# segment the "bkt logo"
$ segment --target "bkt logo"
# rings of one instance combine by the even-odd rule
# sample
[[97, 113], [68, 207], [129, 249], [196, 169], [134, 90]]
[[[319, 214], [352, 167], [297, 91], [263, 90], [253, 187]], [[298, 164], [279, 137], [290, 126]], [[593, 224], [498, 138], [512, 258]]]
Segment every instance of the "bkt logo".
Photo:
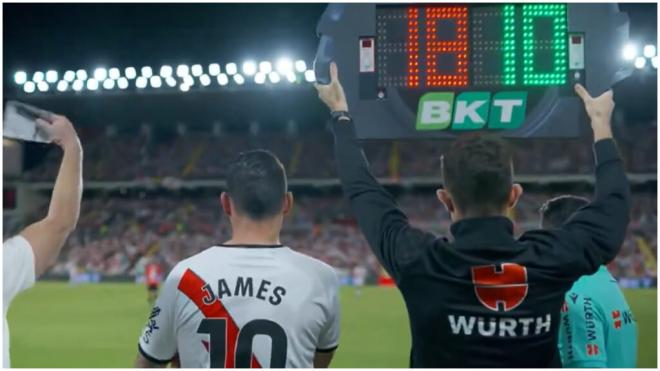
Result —
[[455, 97], [453, 92], [431, 92], [423, 95], [419, 101], [416, 126], [416, 130], [445, 130], [451, 127], [452, 130], [476, 130], [485, 128], [513, 130], [519, 128], [525, 119], [527, 96], [527, 92], [502, 92], [495, 94], [491, 102], [491, 92], [464, 92]]
[[475, 292], [477, 297], [482, 304], [490, 310], [507, 312], [519, 306], [524, 300], [528, 291], [527, 276], [526, 267], [512, 263], [504, 263], [500, 266], [492, 265], [472, 267], [472, 278], [475, 288]]

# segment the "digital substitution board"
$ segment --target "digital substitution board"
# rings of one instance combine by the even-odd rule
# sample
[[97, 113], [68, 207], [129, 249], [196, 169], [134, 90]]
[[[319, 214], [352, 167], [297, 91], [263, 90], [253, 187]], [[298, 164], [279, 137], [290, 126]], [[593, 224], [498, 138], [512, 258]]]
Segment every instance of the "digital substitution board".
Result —
[[593, 94], [600, 94], [627, 75], [618, 54], [628, 38], [628, 19], [615, 4], [426, 4], [420, 5], [330, 4], [318, 25], [320, 42], [316, 58], [315, 71], [320, 82], [327, 81], [329, 61], [336, 60], [360, 138], [444, 137], [471, 130], [497, 130], [510, 137], [570, 137], [579, 135], [584, 122], [580, 103], [572, 91], [576, 82], [584, 83]]

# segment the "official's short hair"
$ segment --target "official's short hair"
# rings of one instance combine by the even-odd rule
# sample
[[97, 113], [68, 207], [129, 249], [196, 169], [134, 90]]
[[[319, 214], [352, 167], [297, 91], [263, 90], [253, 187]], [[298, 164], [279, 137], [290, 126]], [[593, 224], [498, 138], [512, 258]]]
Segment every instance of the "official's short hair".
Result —
[[462, 213], [477, 215], [487, 215], [500, 212], [507, 203], [513, 183], [513, 175], [512, 152], [507, 143], [495, 135], [491, 134], [473, 133], [461, 136], [452, 143], [447, 153], [442, 156], [442, 174], [445, 188], [450, 192], [457, 207]]
[[556, 228], [560, 226], [565, 222], [579, 209], [585, 206], [590, 202], [587, 198], [571, 195], [563, 195], [546, 201], [541, 207], [540, 210], [540, 228]]
[[284, 167], [275, 155], [265, 150], [251, 150], [239, 154], [228, 166], [227, 179], [227, 193], [240, 213], [255, 221], [267, 219], [276, 215], [281, 211], [287, 190], [287, 180]]

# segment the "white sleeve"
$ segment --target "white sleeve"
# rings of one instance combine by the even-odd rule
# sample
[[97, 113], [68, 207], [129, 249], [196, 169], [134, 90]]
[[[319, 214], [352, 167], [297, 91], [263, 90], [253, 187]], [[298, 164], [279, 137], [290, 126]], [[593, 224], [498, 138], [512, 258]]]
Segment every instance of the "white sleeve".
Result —
[[316, 351], [319, 352], [331, 352], [338, 348], [340, 331], [340, 307], [338, 295], [339, 285], [339, 281], [336, 273], [333, 269], [333, 274], [332, 281], [328, 283], [330, 291], [329, 296], [328, 314], [327, 321], [320, 335], [320, 336]]
[[33, 286], [35, 282], [35, 268], [34, 253], [30, 244], [24, 237], [18, 235], [8, 240], [3, 243], [3, 297], [4, 311], [6, 312], [10, 303], [18, 293]]
[[178, 295], [178, 285], [181, 278], [180, 270], [177, 265], [168, 276], [160, 291], [160, 293], [155, 305], [150, 314], [145, 327], [139, 339], [138, 347], [140, 352], [145, 358], [154, 363], [166, 364], [170, 362], [177, 352], [176, 325], [176, 320], [177, 316], [176, 309], [176, 302]]

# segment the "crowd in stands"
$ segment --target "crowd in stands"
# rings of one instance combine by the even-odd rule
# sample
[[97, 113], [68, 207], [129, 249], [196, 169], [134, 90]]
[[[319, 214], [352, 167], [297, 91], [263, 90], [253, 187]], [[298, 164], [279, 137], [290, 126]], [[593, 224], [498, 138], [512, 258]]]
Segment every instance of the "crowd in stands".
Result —
[[[171, 178], [180, 179], [220, 179], [224, 177], [225, 164], [240, 151], [252, 148], [266, 148], [275, 153], [287, 168], [288, 175], [293, 178], [336, 178], [331, 134], [321, 131], [301, 134], [274, 133], [247, 135], [243, 133], [219, 133], [184, 130], [164, 134], [160, 132], [155, 134], [142, 128], [133, 131], [110, 134], [92, 130], [82, 131], [81, 135], [85, 153], [84, 173], [87, 180], [122, 181]], [[364, 146], [375, 175], [380, 178], [438, 177], [440, 155], [448, 150], [449, 140], [367, 140]], [[561, 139], [511, 140], [515, 155], [516, 173], [526, 175], [571, 174], [591, 174], [593, 167], [590, 138], [576, 139]], [[657, 173], [657, 145], [655, 127], [647, 124], [638, 130], [632, 127], [616, 138], [630, 173]], [[40, 164], [26, 172], [25, 179], [37, 181], [52, 181], [56, 174], [60, 153], [54, 148]]]
[[[83, 271], [106, 276], [118, 276], [135, 275], [147, 258], [156, 257], [169, 269], [179, 261], [211, 246], [219, 244], [230, 238], [228, 220], [223, 216], [217, 197], [142, 193], [137, 195], [121, 197], [114, 195], [85, 198], [78, 227], [68, 241], [58, 262], [51, 270], [51, 274], [70, 274]], [[355, 224], [346, 203], [337, 192], [323, 195], [296, 195], [296, 207], [286, 221], [281, 241], [295, 250], [320, 259], [339, 269], [349, 270], [358, 265], [367, 267], [372, 277], [380, 273], [380, 267]], [[632, 220], [626, 240], [618, 257], [608, 268], [620, 279], [655, 279], [655, 263], [657, 252], [657, 221], [656, 194], [649, 192], [634, 193]], [[397, 197], [401, 208], [407, 213], [412, 225], [449, 237], [450, 218], [442, 205], [435, 200], [432, 190], [418, 192], [406, 192]], [[524, 195], [513, 215], [517, 234], [538, 227], [538, 208], [546, 199], [558, 195], [545, 192], [531, 192]], [[46, 212], [41, 210], [34, 215], [35, 219]], [[5, 235], [13, 232], [5, 229]]]

